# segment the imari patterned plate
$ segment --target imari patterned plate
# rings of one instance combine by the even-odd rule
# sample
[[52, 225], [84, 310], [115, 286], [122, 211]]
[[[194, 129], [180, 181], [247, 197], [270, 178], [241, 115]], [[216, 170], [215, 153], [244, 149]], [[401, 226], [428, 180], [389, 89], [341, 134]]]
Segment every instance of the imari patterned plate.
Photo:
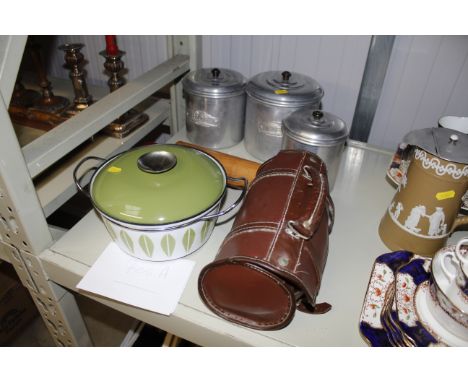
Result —
[[381, 322], [381, 314], [387, 291], [392, 284], [396, 283], [395, 301], [391, 313], [394, 320], [405, 333], [412, 338], [417, 346], [468, 346], [468, 342], [451, 333], [447, 328], [436, 319], [433, 313], [434, 309], [441, 309], [430, 293], [429, 283], [431, 259], [415, 255], [405, 251], [398, 251], [379, 256], [375, 261], [361, 313], [359, 326], [361, 334], [368, 344], [372, 346], [392, 346], [384, 329]]
[[392, 346], [389, 341], [387, 334], [382, 325], [380, 318], [387, 291], [390, 285], [395, 282], [395, 272], [403, 265], [409, 262], [413, 257], [412, 253], [405, 251], [397, 251], [379, 256], [376, 260], [374, 264], [360, 317], [359, 329], [364, 339], [372, 346]]

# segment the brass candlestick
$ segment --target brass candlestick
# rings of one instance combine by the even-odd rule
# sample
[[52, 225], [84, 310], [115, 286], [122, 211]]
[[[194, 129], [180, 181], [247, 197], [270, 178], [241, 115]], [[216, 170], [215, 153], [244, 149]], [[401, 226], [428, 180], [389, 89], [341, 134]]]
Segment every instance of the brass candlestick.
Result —
[[53, 93], [51, 84], [47, 77], [42, 61], [40, 52], [38, 46], [35, 44], [31, 44], [30, 47], [31, 56], [36, 68], [39, 80], [39, 85], [42, 91], [42, 97], [35, 101], [32, 108], [49, 113], [59, 114], [67, 108], [70, 103], [68, 99], [64, 97], [54, 95]]
[[71, 113], [80, 111], [86, 108], [94, 102], [88, 91], [85, 79], [85, 73], [82, 68], [84, 61], [84, 55], [80, 52], [84, 45], [79, 43], [73, 44], [65, 44], [58, 47], [65, 52], [64, 58], [66, 63], [66, 67], [71, 71], [69, 75], [73, 85], [75, 97], [74, 98], [74, 107]]
[[[148, 121], [149, 118], [147, 114], [141, 113], [131, 108], [130, 110], [108, 125], [104, 130], [108, 134], [120, 138], [124, 137]], [[101, 51], [100, 53], [105, 59], [104, 66], [106, 70], [110, 75], [108, 83], [111, 92], [113, 92], [125, 84], [125, 81], [122, 74], [123, 74], [124, 64], [121, 58], [126, 52], [116, 49], [115, 53], [110, 53], [106, 51]]]
[[22, 83], [19, 75], [15, 83], [14, 90], [11, 98], [10, 105], [24, 107], [30, 107], [40, 98], [40, 94], [36, 91], [31, 89], [26, 89]]
[[122, 60], [122, 56], [126, 53], [118, 49], [116, 54], [110, 54], [105, 51], [101, 51], [99, 54], [105, 58], [104, 67], [106, 70], [106, 72], [110, 74], [110, 77], [107, 83], [108, 83], [111, 92], [116, 90], [125, 84], [125, 81], [122, 75], [123, 74], [124, 64]]

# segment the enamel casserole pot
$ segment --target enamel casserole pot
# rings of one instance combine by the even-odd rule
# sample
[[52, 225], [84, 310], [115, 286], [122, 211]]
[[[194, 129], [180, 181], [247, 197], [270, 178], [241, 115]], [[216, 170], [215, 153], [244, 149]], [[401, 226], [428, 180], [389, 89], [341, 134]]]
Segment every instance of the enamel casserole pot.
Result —
[[[73, 176], [78, 189], [90, 197], [95, 209], [101, 217], [111, 237], [122, 250], [128, 254], [141, 259], [155, 261], [164, 261], [183, 257], [197, 250], [208, 240], [218, 217], [227, 213], [236, 207], [245, 195], [247, 183], [243, 177], [244, 187], [238, 199], [230, 206], [221, 211], [221, 206], [226, 194], [227, 178], [225, 171], [221, 164], [209, 155], [196, 149], [170, 144], [162, 145], [158, 144], [136, 148], [120, 154], [108, 160], [96, 157], [86, 157], [76, 166]], [[88, 160], [96, 160], [104, 162], [99, 166], [90, 168], [79, 179], [77, 174], [80, 167]], [[95, 171], [91, 178], [89, 194], [80, 183], [88, 171]]]

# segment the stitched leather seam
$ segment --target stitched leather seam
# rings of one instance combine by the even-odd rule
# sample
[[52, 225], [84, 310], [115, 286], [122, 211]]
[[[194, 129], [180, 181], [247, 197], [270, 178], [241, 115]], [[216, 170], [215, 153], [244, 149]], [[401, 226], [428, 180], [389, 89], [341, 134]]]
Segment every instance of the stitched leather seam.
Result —
[[[234, 228], [231, 232], [237, 231], [242, 228], [245, 227], [251, 226], [252, 227], [258, 226], [265, 227], [270, 227], [262, 224], [271, 224], [277, 227], [278, 226], [278, 222], [262, 221], [247, 223], [245, 223], [240, 225]], [[270, 228], [272, 228], [271, 226]]]
[[[298, 285], [303, 285], [303, 284], [297, 275], [286, 269], [281, 267], [274, 266], [277, 272], [283, 273], [289, 275], [292, 279], [296, 281]], [[316, 295], [311, 295], [310, 297], [308, 293], [309, 292], [304, 292], [306, 297], [306, 299], [311, 305], [315, 305], [315, 301]], [[320, 286], [321, 277], [318, 273], [317, 264], [314, 262], [312, 262], [314, 270], [314, 272], [317, 276], [317, 280], [319, 280], [318, 285]], [[265, 262], [270, 265], [274, 265], [265, 260], [261, 260], [260, 258], [260, 262]], [[307, 289], [305, 288], [301, 288], [301, 290], [306, 291]], [[250, 260], [250, 258], [246, 256], [246, 259]], [[312, 299], [312, 303], [310, 300], [309, 302], [309, 297]], [[276, 275], [281, 278], [282, 278], [282, 276]], [[236, 258], [241, 258], [240, 256]], [[274, 272], [276, 271], [271, 271]], [[303, 272], [306, 273], [308, 272]]]
[[257, 175], [260, 177], [263, 175], [280, 172], [283, 173], [288, 173], [295, 174], [297, 173], [297, 169], [291, 168], [285, 168], [275, 167], [275, 168], [263, 171]]
[[[320, 285], [321, 281], [321, 277], [318, 271], [317, 266], [315, 261], [312, 261], [313, 266], [315, 275], [316, 275], [318, 281], [318, 285]], [[298, 261], [295, 266], [294, 271], [296, 271], [296, 269], [299, 263], [300, 258], [302, 257], [304, 240], [303, 239], [298, 259]], [[323, 193], [324, 185], [325, 181], [321, 181], [319, 197], [317, 199], [319, 201]], [[317, 209], [319, 203], [316, 203], [311, 219], [312, 221], [315, 216]], [[320, 165], [319, 172], [320, 173], [322, 169], [323, 163], [323, 161]], [[320, 180], [322, 180], [322, 177], [319, 177]]]
[[246, 233], [263, 231], [264, 232], [275, 233], [276, 229], [273, 228], [268, 226], [259, 226], [255, 227], [245, 228], [238, 231], [232, 231], [226, 236], [217, 253], [215, 257], [215, 258], [219, 255], [226, 244], [231, 240], [238, 236]]
[[256, 232], [260, 231], [274, 233], [278, 230], [267, 226], [259, 226], [257, 227], [248, 228], [237, 231], [231, 231], [225, 239], [222, 246], [220, 247], [223, 247], [225, 243], [238, 236], [245, 233]]
[[[317, 267], [317, 264], [315, 260], [314, 262], [312, 258], [312, 261], [314, 273], [317, 279], [317, 285], [320, 286], [321, 282], [321, 278], [322, 278], [320, 273]], [[300, 256], [302, 256], [302, 248], [301, 251]]]
[[[292, 279], [296, 280], [299, 285], [304, 285], [301, 281], [297, 275], [287, 270], [287, 269], [282, 268], [277, 270], [280, 271], [291, 276]], [[321, 279], [319, 275], [318, 274], [317, 267], [315, 262], [312, 262], [314, 270], [314, 272], [317, 276], [318, 283], [316, 284], [320, 286]], [[309, 294], [305, 292], [306, 298], [308, 301]], [[307, 288], [301, 288], [301, 290], [306, 291], [307, 291]], [[312, 299], [315, 299], [315, 296], [311, 295]], [[308, 273], [306, 272], [305, 272], [303, 273]], [[310, 304], [313, 305], [313, 303]]]
[[300, 261], [302, 256], [304, 243], [306, 241], [302, 240], [301, 239], [301, 244], [299, 252], [299, 256], [298, 256], [296, 264], [294, 268], [293, 272], [296, 272], [297, 268], [300, 263]]
[[[274, 246], [275, 246], [280, 233], [282, 231], [285, 219], [285, 217], [288, 211], [291, 199], [295, 189], [295, 187], [299, 178], [300, 171], [297, 171], [295, 178], [289, 192], [288, 198], [281, 218], [279, 221], [280, 224], [276, 234], [268, 250], [266, 260], [270, 260]], [[298, 168], [302, 168], [303, 163], [306, 157], [306, 153], [304, 152], [300, 163], [298, 167]]]
[[[296, 274], [295, 274], [288, 270], [284, 268], [278, 268], [278, 270], [285, 273], [289, 275], [293, 278], [297, 280], [298, 280], [299, 284], [303, 284], [299, 279]], [[318, 276], [318, 273], [316, 264], [313, 260], [312, 264], [314, 265], [314, 273]], [[320, 277], [318, 277], [318, 279], [320, 282]], [[317, 284], [320, 285], [320, 283]]]
[[276, 176], [282, 176], [295, 177], [296, 175], [295, 173], [287, 172], [269, 172], [271, 173], [267, 173], [264, 175], [257, 176], [250, 184], [250, 186], [248, 192], [252, 189], [253, 186], [261, 180], [271, 177]]
[[[276, 321], [272, 321], [261, 323], [254, 323], [258, 326], [268, 326], [275, 325], [281, 323], [289, 316], [292, 306], [293, 306], [291, 297], [289, 292], [285, 286], [276, 278], [267, 272], [262, 269], [258, 267], [253, 267], [249, 264], [240, 264], [240, 265], [248, 267], [263, 274], [275, 282], [280, 288], [284, 290], [288, 300], [288, 307], [285, 313]], [[238, 320], [239, 322], [248, 323], [255, 320], [248, 321], [244, 319], [240, 316], [230, 313], [216, 305], [214, 301], [208, 296], [205, 290], [203, 283], [205, 277], [208, 272], [204, 272], [203, 276], [201, 281], [202, 293], [205, 299], [216, 312], [219, 312], [228, 317], [234, 318]]]
[[319, 178], [321, 181], [320, 187], [320, 191], [319, 195], [317, 199], [317, 203], [315, 205], [314, 210], [312, 213], [310, 220], [311, 222], [314, 220], [317, 210], [319, 206], [319, 201], [320, 201], [323, 194], [324, 188], [324, 181], [321, 180], [324, 178], [320, 177]]

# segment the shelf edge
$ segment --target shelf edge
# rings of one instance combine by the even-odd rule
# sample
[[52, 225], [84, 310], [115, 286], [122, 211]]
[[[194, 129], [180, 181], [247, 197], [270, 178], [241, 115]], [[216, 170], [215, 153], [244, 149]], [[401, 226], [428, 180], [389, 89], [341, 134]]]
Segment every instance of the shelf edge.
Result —
[[142, 101], [161, 88], [189, 70], [189, 56], [179, 55], [168, 60], [117, 90], [103, 98], [83, 111], [27, 145], [22, 150], [30, 174], [33, 178], [45, 170], [69, 152], [85, 141], [119, 116]]
[[[44, 211], [45, 216], [48, 217], [77, 192], [76, 186], [73, 182], [72, 173], [77, 163], [85, 156], [90, 156], [109, 157], [124, 151], [135, 144], [153, 129], [169, 117], [170, 109], [169, 101], [162, 99], [144, 111], [151, 117], [146, 123], [126, 137], [121, 139], [109, 137], [104, 141], [97, 143], [96, 146], [82, 154], [70, 160], [62, 167], [39, 183], [36, 188], [39, 200]], [[111, 150], [106, 153], [103, 153], [107, 146], [111, 146]], [[53, 197], [49, 196], [52, 190]], [[62, 187], [65, 182], [66, 187]]]

